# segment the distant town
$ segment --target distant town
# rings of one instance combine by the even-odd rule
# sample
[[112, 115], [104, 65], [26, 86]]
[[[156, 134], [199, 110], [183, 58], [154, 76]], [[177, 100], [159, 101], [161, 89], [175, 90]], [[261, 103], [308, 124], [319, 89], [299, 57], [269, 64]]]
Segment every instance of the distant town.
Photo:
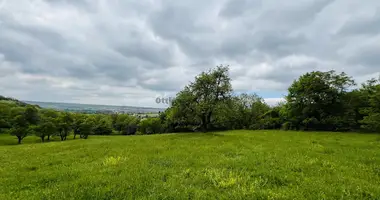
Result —
[[140, 116], [144, 118], [147, 117], [152, 117], [156, 116], [161, 112], [162, 112], [166, 109], [162, 108], [139, 107], [127, 106], [121, 106], [99, 105], [84, 104], [70, 103], [65, 103], [47, 102], [27, 101], [23, 101], [26, 103], [40, 106], [42, 108], [48, 108], [57, 110], [74, 112], [87, 113], [94, 113], [113, 114], [120, 113], [125, 114], [129, 114], [137, 116]]

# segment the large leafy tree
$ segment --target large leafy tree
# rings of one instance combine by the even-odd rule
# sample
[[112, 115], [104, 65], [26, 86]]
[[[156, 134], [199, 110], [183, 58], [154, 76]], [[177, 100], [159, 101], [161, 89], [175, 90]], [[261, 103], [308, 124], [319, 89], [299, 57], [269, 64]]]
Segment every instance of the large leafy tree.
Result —
[[364, 115], [363, 120], [359, 121], [364, 129], [375, 132], [380, 132], [380, 80], [372, 79], [365, 84], [363, 84], [363, 86], [361, 90], [363, 94], [362, 95], [362, 96], [366, 96], [367, 102], [363, 101], [368, 104], [361, 109], [360, 112]]
[[288, 95], [286, 96], [287, 104], [288, 120], [299, 128], [309, 130], [317, 129], [318, 130], [337, 130], [345, 126], [342, 122], [342, 117], [344, 114], [344, 97], [347, 93], [348, 88], [349, 88], [355, 84], [352, 78], [343, 73], [338, 74], [334, 71], [323, 72], [315, 71], [303, 75], [290, 86], [288, 90]]
[[191, 125], [200, 128], [204, 131], [211, 129], [212, 122], [215, 117], [216, 110], [220, 104], [226, 103], [231, 97], [232, 88], [230, 82], [230, 78], [228, 72], [230, 67], [222, 65], [196, 76], [195, 81], [186, 86], [184, 90], [178, 93], [176, 98], [173, 103], [173, 109], [176, 113], [172, 116], [177, 119], [175, 123], [181, 124], [183, 126]]

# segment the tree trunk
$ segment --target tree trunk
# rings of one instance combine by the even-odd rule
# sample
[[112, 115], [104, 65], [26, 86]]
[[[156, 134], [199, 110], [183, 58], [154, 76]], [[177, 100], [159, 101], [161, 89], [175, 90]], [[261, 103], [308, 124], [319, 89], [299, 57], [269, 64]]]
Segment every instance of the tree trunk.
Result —
[[64, 140], [64, 136], [62, 135], [60, 135], [61, 139], [62, 142]]
[[207, 132], [209, 128], [209, 125], [211, 121], [211, 112], [206, 112], [208, 113], [203, 114], [201, 118], [202, 124], [202, 130], [203, 132]]
[[210, 123], [211, 125], [211, 114], [213, 113], [209, 112], [206, 117], [206, 128], [208, 131], [209, 128]]
[[44, 142], [45, 140], [45, 138], [44, 140], [45, 136], [41, 136], [41, 141]]
[[22, 138], [23, 137], [17, 136], [18, 140], [18, 144], [21, 144]]
[[204, 115], [206, 114], [202, 115], [201, 120], [201, 124], [202, 122], [201, 126], [202, 132], [205, 132], [203, 133], [207, 132], [207, 128], [206, 115]]
[[49, 134], [47, 140], [50, 141], [50, 136]]
[[76, 139], [76, 134], [74, 132], [74, 139]]

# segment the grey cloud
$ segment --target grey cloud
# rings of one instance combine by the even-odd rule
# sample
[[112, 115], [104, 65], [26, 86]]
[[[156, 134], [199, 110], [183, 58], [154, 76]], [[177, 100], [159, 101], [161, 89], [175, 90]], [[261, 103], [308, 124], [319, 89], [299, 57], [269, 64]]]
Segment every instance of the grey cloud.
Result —
[[228, 19], [228, 18], [232, 18], [240, 16], [245, 14], [250, 11], [257, 11], [262, 5], [262, 0], [228, 0], [228, 1], [223, 7], [219, 13], [219, 15]]
[[355, 53], [355, 54], [348, 58], [349, 63], [350, 62], [359, 65], [370, 66], [372, 67], [365, 70], [360, 73], [380, 72], [380, 47], [376, 45], [372, 45], [374, 46], [368, 46], [363, 48], [359, 48]]
[[273, 0], [265, 2], [266, 8], [259, 17], [257, 21], [261, 22], [260, 26], [265, 30], [272, 30], [293, 31], [298, 28], [305, 26], [314, 21], [318, 13], [319, 13], [330, 4], [334, 1], [332, 0], [317, 0], [295, 1], [278, 1]]
[[[70, 101], [121, 103], [128, 97], [132, 99], [147, 98], [141, 102], [149, 102], [154, 94], [165, 92], [177, 92], [200, 72], [220, 64], [231, 64], [231, 74], [237, 90], [276, 90], [283, 91], [292, 80], [306, 71], [332, 69], [344, 71], [361, 79], [379, 71], [378, 39], [380, 35], [379, 22], [379, 11], [374, 12], [380, 5], [376, 0], [361, 2], [354, 0], [302, 0], [296, 1], [264, 0], [211, 0], [206, 2], [198, 0], [190, 1], [161, 0], [155, 1], [144, 0], [112, 1], [90, 0], [38, 0], [32, 10], [27, 0], [9, 1], [0, 11], [0, 88], [4, 94], [31, 100]], [[365, 13], [376, 13], [373, 17]]]
[[305, 36], [301, 35], [292, 35], [280, 32], [260, 32], [255, 35], [258, 38], [256, 43], [256, 47], [261, 50], [269, 53], [274, 56], [277, 55], [282, 55], [284, 56], [293, 54], [297, 53], [296, 50], [299, 46], [304, 44], [308, 41]]
[[373, 15], [360, 18], [354, 18], [345, 23], [343, 27], [339, 30], [338, 36], [348, 36], [363, 35], [361, 34], [368, 35], [376, 35], [380, 34], [380, 7], [374, 15]]

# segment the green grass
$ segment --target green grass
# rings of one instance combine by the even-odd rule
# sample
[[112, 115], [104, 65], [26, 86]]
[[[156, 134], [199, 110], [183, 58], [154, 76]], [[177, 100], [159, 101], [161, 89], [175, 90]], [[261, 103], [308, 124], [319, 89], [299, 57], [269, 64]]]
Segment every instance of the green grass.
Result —
[[231, 132], [156, 135], [140, 136], [93, 136], [86, 140], [72, 140], [61, 142], [39, 143], [38, 138], [28, 137], [22, 145], [12, 145], [18, 141], [10, 136], [0, 136], [0, 200], [13, 199], [142, 199], [345, 199], [380, 199], [380, 135], [344, 133], [312, 133], [273, 131], [229, 131]]

